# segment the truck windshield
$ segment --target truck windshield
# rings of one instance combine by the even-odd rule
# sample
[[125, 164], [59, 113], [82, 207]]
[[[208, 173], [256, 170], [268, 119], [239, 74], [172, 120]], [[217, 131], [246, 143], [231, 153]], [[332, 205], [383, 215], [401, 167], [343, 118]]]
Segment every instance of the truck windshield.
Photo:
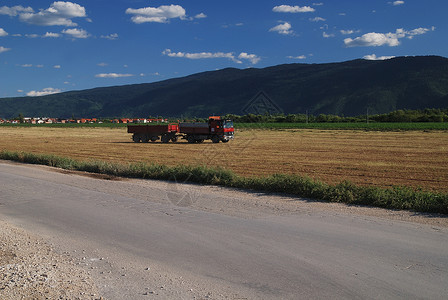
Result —
[[226, 128], [233, 128], [233, 121], [224, 121], [224, 123], [223, 127]]

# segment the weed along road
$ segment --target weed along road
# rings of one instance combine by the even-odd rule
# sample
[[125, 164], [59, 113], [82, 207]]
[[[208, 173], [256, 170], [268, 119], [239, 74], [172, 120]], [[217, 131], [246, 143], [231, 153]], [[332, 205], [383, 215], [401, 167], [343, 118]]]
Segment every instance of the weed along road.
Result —
[[55, 251], [68, 254], [92, 276], [102, 296], [108, 299], [298, 299], [306, 298], [407, 299], [419, 298], [442, 299], [448, 295], [448, 230], [446, 218], [439, 216], [426, 217], [411, 213], [315, 202], [275, 195], [264, 195], [215, 187], [129, 179], [101, 178], [38, 166], [24, 165], [0, 161], [0, 219], [41, 237], [54, 247]]

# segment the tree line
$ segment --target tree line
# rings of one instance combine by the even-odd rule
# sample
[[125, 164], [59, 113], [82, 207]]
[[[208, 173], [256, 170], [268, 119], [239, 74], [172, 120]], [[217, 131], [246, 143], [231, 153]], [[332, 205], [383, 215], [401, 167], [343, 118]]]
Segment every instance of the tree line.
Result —
[[242, 115], [230, 114], [225, 115], [225, 119], [230, 119], [237, 123], [329, 123], [372, 122], [448, 122], [448, 109], [436, 109], [406, 110], [398, 110], [383, 114], [361, 115], [348, 117], [329, 114], [320, 114], [316, 115], [310, 114], [265, 114], [261, 115], [251, 114]]

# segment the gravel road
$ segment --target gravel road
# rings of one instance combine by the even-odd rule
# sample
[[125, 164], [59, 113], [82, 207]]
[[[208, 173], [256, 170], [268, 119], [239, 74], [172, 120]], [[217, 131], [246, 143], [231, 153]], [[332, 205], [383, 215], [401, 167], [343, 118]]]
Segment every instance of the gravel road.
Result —
[[443, 216], [323, 203], [283, 196], [240, 191], [216, 187], [170, 183], [159, 181], [121, 179], [60, 170], [47, 167], [23, 165], [0, 161], [0, 271], [0, 299], [44, 298], [115, 299], [217, 299], [382, 298], [406, 299], [411, 298], [441, 299], [448, 295], [448, 219]]

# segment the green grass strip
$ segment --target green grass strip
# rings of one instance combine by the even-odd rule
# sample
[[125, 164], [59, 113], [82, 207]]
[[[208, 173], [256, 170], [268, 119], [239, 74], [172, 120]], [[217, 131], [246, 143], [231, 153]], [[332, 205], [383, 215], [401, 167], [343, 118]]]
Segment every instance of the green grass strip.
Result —
[[309, 129], [332, 130], [357, 130], [380, 131], [410, 131], [433, 130], [448, 130], [448, 122], [442, 123], [426, 123], [422, 122], [416, 123], [377, 123], [373, 122], [369, 123], [343, 123], [339, 123], [268, 123], [235, 123], [235, 129], [270, 129], [274, 130], [285, 129]]
[[32, 164], [46, 165], [69, 170], [76, 170], [122, 177], [165, 180], [180, 182], [187, 182], [255, 190], [263, 192], [274, 192], [285, 193], [311, 199], [358, 205], [365, 205], [384, 208], [448, 214], [448, 194], [427, 191], [399, 186], [388, 188], [358, 186], [346, 181], [332, 185], [306, 177], [295, 175], [277, 174], [261, 177], [248, 177], [240, 176], [227, 169], [202, 166], [194, 166], [180, 165], [172, 167], [158, 164], [132, 163], [127, 164], [93, 160], [84, 161], [48, 154], [37, 154], [21, 152], [0, 151], [0, 159]]

